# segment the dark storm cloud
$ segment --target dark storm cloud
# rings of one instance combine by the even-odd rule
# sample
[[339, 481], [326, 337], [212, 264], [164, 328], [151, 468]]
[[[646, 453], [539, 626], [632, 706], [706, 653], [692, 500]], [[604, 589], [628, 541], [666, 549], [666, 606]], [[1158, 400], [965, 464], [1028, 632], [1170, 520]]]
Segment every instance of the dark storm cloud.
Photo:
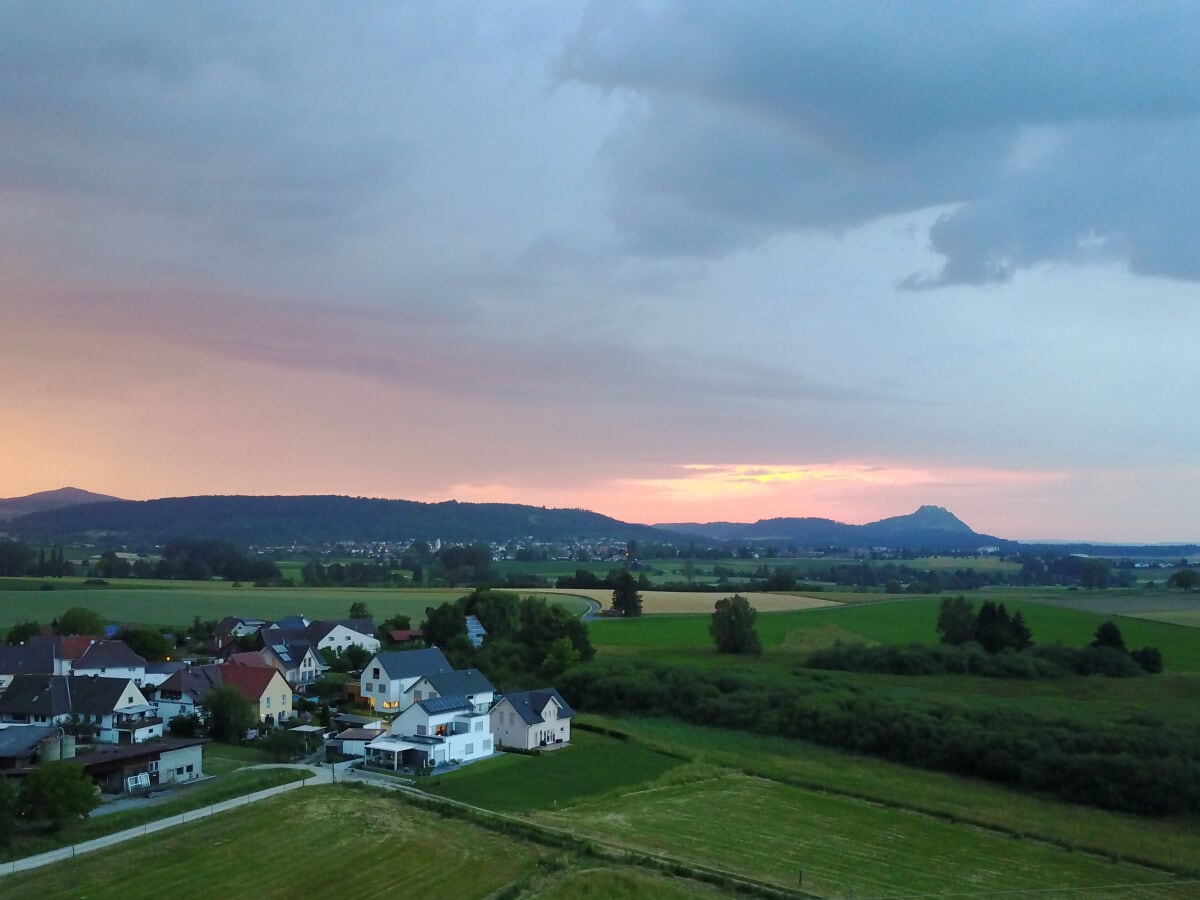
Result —
[[1183, 4], [1047, 3], [666, 3], [643, 7], [596, 3], [557, 63], [559, 77], [632, 95], [631, 110], [605, 150], [614, 183], [613, 216], [632, 249], [653, 255], [712, 255], [755, 244], [774, 233], [803, 228], [844, 228], [890, 213], [939, 206], [951, 207], [933, 231], [933, 245], [946, 259], [943, 272], [913, 276], [910, 286], [1005, 280], [1022, 267], [1053, 260], [1118, 259], [1142, 273], [1195, 279], [1200, 214], [1184, 198], [1195, 195], [1200, 99], [1199, 8]]

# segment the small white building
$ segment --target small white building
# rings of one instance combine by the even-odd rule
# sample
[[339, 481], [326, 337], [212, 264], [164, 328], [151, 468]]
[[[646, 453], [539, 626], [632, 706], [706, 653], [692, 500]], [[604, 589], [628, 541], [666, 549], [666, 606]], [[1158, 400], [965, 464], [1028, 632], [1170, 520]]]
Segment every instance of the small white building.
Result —
[[318, 650], [328, 650], [334, 652], [343, 652], [352, 646], [356, 646], [370, 653], [377, 653], [382, 645], [380, 640], [376, 637], [374, 623], [369, 620], [342, 620], [338, 621], [318, 621], [308, 625], [307, 632], [308, 638]]
[[571, 736], [571, 719], [576, 714], [553, 687], [531, 691], [506, 693], [491, 709], [491, 729], [499, 746], [526, 749], [556, 747], [569, 743]]

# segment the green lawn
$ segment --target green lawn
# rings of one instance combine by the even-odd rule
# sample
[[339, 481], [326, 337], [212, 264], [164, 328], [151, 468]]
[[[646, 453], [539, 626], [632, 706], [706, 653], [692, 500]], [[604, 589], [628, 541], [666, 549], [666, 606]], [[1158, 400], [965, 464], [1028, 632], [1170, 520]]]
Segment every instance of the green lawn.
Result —
[[1198, 885], [1129, 863], [1112, 862], [1027, 839], [1020, 839], [851, 798], [797, 788], [743, 775], [730, 775], [723, 778], [638, 791], [617, 797], [581, 803], [567, 810], [539, 812], [535, 818], [595, 838], [622, 843], [790, 887], [798, 884], [802, 872], [804, 889], [826, 896], [943, 896], [1028, 891], [1039, 897], [1195, 897]]
[[576, 729], [569, 746], [537, 756], [510, 754], [468, 766], [456, 772], [434, 778], [422, 787], [433, 794], [503, 812], [512, 812], [568, 806], [582, 799], [653, 781], [681, 765], [681, 761], [633, 743], [626, 742]]

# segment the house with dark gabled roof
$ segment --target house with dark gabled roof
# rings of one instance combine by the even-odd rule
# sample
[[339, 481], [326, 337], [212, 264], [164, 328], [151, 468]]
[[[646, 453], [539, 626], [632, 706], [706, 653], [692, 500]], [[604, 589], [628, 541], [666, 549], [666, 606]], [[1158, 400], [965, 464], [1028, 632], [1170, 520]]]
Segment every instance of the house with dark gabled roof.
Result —
[[19, 645], [0, 645], [0, 691], [4, 690], [15, 675], [44, 674], [67, 675], [68, 664], [61, 656], [61, 647], [57, 637], [33, 637]]
[[569, 743], [571, 735], [571, 720], [575, 714], [556, 689], [551, 687], [538, 690], [505, 693], [491, 709], [491, 728], [498, 745], [523, 749], [545, 748], [559, 746]]
[[357, 646], [369, 653], [377, 653], [382, 645], [376, 634], [376, 627], [373, 619], [342, 619], [344, 620], [314, 621], [308, 625], [304, 635], [317, 651], [327, 650], [334, 653], [343, 652], [352, 646]]
[[72, 674], [84, 676], [97, 676], [105, 678], [127, 678], [140, 686], [146, 678], [146, 660], [135, 652], [123, 641], [115, 640], [95, 640], [90, 643], [72, 664]]
[[136, 743], [162, 736], [162, 719], [155, 714], [155, 708], [131, 679], [88, 676], [21, 675], [14, 677], [8, 688], [0, 696], [0, 722], [63, 725], [76, 718], [94, 728], [97, 741], [107, 743]]
[[199, 705], [202, 698], [212, 688], [221, 684], [221, 667], [215, 664], [187, 667], [173, 674], [155, 688], [151, 696], [157, 707], [158, 715], [167, 721], [178, 716], [201, 715]]
[[234, 642], [239, 638], [257, 634], [260, 629], [267, 624], [264, 620], [231, 616], [226, 616], [218, 622], [214, 632], [214, 640], [216, 649], [220, 649]]
[[413, 701], [429, 700], [445, 696], [461, 696], [466, 698], [480, 711], [487, 711], [492, 705], [495, 694], [495, 687], [478, 669], [466, 669], [424, 675], [412, 686]]
[[302, 640], [285, 643], [272, 643], [269, 631], [263, 631], [262, 634], [267, 643], [258, 653], [266, 664], [278, 670], [293, 687], [301, 687], [315, 682], [327, 667], [318, 657], [314, 649], [307, 640]]
[[412, 688], [423, 676], [447, 673], [453, 671], [452, 667], [438, 648], [415, 650], [380, 652], [375, 655], [363, 670], [360, 680], [362, 698], [374, 712], [391, 715], [398, 714], [413, 702]]

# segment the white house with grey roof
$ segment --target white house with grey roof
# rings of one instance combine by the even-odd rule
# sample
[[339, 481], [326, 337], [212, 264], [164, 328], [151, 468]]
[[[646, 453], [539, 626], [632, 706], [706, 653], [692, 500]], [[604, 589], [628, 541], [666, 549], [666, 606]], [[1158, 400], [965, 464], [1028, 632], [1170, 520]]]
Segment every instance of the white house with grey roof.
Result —
[[490, 714], [492, 731], [499, 746], [527, 749], [554, 747], [569, 743], [571, 736], [571, 720], [575, 715], [573, 710], [553, 687], [539, 690], [506, 693], [493, 706]]
[[121, 678], [131, 680], [139, 686], [145, 682], [147, 661], [121, 640], [96, 640], [91, 642], [81, 655], [72, 664], [71, 674], [79, 676], [96, 676], [104, 678]]
[[414, 702], [413, 688], [423, 677], [448, 673], [454, 670], [438, 648], [416, 650], [381, 652], [374, 656], [363, 670], [360, 680], [361, 697], [376, 714], [397, 715]]
[[368, 761], [396, 770], [402, 767], [416, 768], [474, 761], [493, 755], [494, 741], [491, 731], [489, 714], [462, 695], [447, 695], [414, 702], [394, 720], [388, 732], [367, 744], [365, 748]]

